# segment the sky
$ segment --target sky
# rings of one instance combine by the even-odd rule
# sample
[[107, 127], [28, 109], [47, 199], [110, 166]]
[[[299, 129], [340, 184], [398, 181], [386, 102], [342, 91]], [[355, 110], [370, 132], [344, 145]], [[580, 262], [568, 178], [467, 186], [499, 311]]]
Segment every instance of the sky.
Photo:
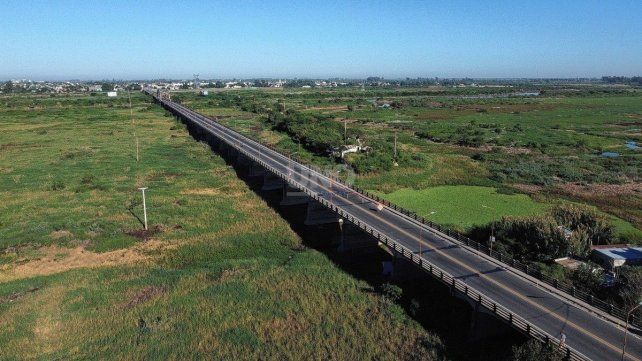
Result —
[[386, 78], [443, 77], [505, 78], [522, 77], [600, 77], [604, 75], [642, 76], [642, 0], [612, 0], [607, 1], [573, 0], [501, 1], [497, 0], [441, 1], [330, 1], [188, 1], [141, 0], [135, 1], [57, 1], [1, 0], [0, 7], [0, 79], [58, 80], [188, 78], [197, 72], [201, 79], [222, 78], [287, 77], [312, 78], [381, 76]]

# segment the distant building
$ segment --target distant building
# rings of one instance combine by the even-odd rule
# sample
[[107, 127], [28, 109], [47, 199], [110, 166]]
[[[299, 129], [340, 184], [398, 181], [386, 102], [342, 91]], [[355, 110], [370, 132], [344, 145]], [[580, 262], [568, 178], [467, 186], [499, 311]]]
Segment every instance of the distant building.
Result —
[[102, 85], [90, 85], [88, 88], [89, 91], [92, 92], [101, 92], [102, 90]]
[[107, 92], [107, 96], [110, 97], [115, 97], [117, 96], [117, 92], [115, 91], [109, 91], [111, 92]]
[[597, 247], [592, 250], [591, 257], [592, 259], [607, 269], [613, 269], [624, 265], [631, 266], [635, 266], [642, 265], [642, 247], [625, 247]]
[[209, 94], [207, 90], [202, 90], [201, 92], [200, 90], [200, 95], [203, 96], [208, 96], [208, 94]]

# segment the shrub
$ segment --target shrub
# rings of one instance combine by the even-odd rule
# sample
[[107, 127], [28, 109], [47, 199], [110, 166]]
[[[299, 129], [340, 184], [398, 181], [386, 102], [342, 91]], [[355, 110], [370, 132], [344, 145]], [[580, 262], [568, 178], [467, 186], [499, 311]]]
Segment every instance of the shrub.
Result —
[[381, 287], [381, 291], [385, 297], [389, 300], [393, 302], [396, 302], [400, 300], [402, 296], [403, 292], [402, 290], [399, 286], [388, 283], [384, 283]]
[[575, 205], [557, 205], [551, 212], [557, 223], [569, 229], [578, 235], [578, 237], [583, 235], [590, 244], [609, 244], [614, 242], [614, 228], [604, 216], [599, 214], [593, 209], [585, 206]]
[[545, 345], [537, 340], [532, 339], [519, 346], [514, 346], [512, 349], [512, 356], [510, 360], [515, 361], [561, 361], [565, 359], [563, 354], [556, 352], [554, 344]]
[[66, 189], [66, 185], [60, 180], [56, 180], [54, 181], [53, 181], [50, 187], [50, 190], [54, 191]]

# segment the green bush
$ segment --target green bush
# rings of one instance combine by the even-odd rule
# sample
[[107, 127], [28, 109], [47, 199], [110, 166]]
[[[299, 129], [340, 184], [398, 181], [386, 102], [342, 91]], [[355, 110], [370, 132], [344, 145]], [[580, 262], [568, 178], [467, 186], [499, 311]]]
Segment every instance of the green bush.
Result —
[[512, 356], [509, 360], [516, 361], [561, 361], [565, 359], [563, 354], [555, 350], [555, 345], [549, 344], [545, 345], [537, 340], [531, 339], [519, 346], [514, 346], [512, 349]]
[[384, 283], [381, 287], [381, 291], [384, 296], [385, 297], [389, 300], [393, 302], [397, 302], [401, 299], [403, 294], [403, 290], [398, 286], [393, 284], [388, 283]]

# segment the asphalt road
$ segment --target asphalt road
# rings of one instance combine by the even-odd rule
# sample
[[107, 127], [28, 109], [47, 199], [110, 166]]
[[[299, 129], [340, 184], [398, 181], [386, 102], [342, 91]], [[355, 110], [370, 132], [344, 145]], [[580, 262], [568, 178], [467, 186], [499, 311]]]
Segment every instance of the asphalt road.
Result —
[[[289, 174], [293, 179], [332, 203], [418, 254], [424, 259], [447, 272], [531, 323], [555, 338], [559, 338], [562, 333], [566, 335], [566, 345], [588, 358], [594, 360], [621, 360], [624, 335], [623, 327], [600, 316], [601, 312], [571, 301], [553, 291], [505, 265], [487, 258], [459, 245], [425, 226], [387, 207], [380, 211], [375, 210], [376, 202], [331, 179], [213, 121], [180, 105], [164, 100], [165, 104], [173, 108], [216, 137], [226, 139], [285, 174]], [[642, 339], [629, 333], [626, 360], [642, 361]]]

